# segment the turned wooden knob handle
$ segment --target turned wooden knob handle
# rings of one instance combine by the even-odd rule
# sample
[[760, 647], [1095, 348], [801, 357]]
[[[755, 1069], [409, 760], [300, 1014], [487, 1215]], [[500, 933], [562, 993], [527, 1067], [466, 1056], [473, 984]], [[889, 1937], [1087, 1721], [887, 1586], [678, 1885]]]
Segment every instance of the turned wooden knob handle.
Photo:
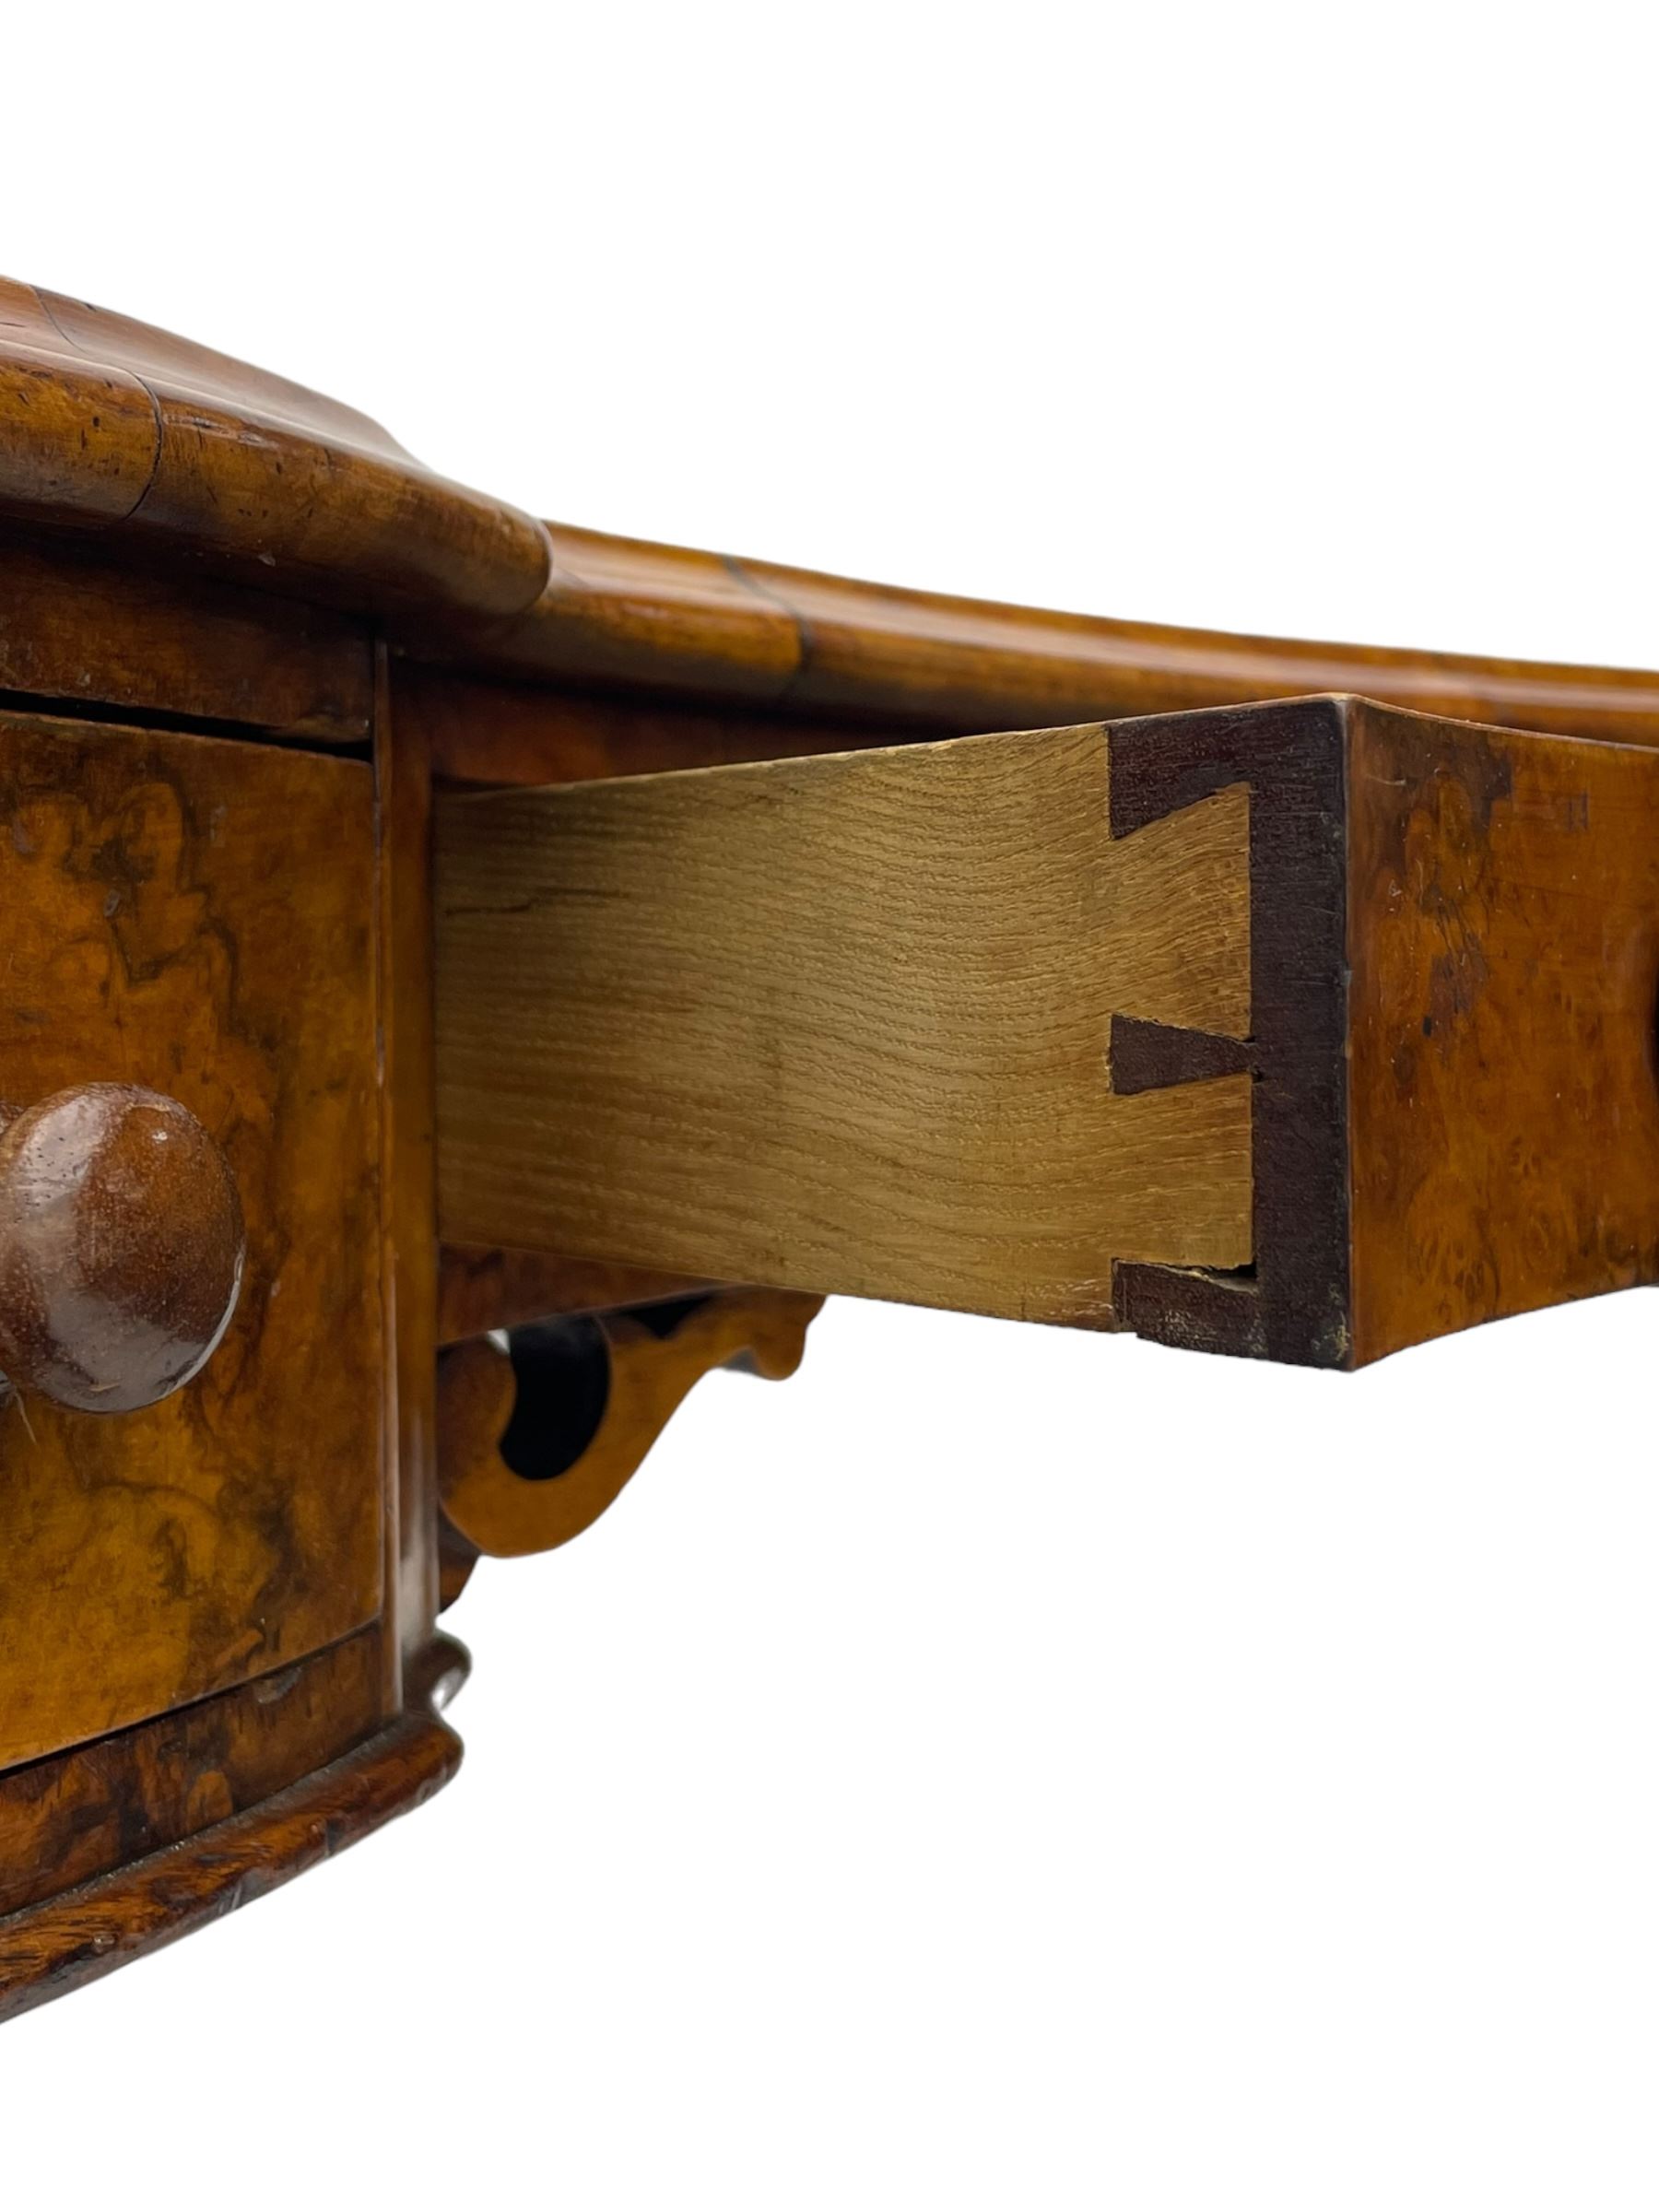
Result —
[[188, 1109], [169, 1097], [126, 1084], [99, 1083], [60, 1091], [18, 1113], [0, 1129], [0, 1370], [11, 1383], [77, 1410], [116, 1414], [149, 1405], [188, 1382], [211, 1355], [229, 1322], [240, 1287], [245, 1246], [241, 1208], [228, 1164], [216, 1143]]

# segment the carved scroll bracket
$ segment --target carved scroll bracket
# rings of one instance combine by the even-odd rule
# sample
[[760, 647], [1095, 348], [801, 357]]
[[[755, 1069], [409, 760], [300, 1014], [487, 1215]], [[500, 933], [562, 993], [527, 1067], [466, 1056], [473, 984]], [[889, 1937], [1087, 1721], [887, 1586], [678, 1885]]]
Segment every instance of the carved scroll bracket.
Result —
[[701, 1376], [719, 1367], [743, 1367], [771, 1380], [793, 1374], [803, 1356], [806, 1330], [824, 1301], [818, 1296], [740, 1288], [653, 1307], [573, 1317], [513, 1330], [504, 1349], [497, 1337], [479, 1337], [445, 1351], [439, 1367], [437, 1440], [441, 1500], [446, 1521], [446, 1603], [460, 1592], [474, 1556], [519, 1557], [555, 1548], [582, 1532], [611, 1504], [640, 1465], [677, 1407]]

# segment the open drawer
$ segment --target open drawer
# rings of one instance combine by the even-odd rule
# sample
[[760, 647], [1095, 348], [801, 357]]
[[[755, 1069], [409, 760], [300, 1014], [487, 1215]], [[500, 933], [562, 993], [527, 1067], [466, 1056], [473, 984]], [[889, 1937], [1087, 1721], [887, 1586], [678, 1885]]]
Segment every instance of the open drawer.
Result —
[[440, 1226], [453, 1242], [523, 1247], [724, 1279], [1134, 1331], [1174, 1344], [1314, 1364], [1351, 1366], [1474, 1322], [1641, 1280], [1659, 1273], [1659, 1098], [1653, 1036], [1659, 983], [1659, 755], [1641, 748], [1461, 724], [1344, 697], [1325, 698], [549, 788], [443, 796], [437, 819]]

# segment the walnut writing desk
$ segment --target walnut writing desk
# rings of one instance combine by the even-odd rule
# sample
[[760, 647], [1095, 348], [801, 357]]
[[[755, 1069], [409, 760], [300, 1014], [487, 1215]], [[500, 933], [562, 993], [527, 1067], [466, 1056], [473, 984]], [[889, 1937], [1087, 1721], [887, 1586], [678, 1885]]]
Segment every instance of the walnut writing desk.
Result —
[[479, 1557], [547, 1549], [603, 1512], [700, 1374], [730, 1361], [787, 1375], [822, 1294], [844, 1292], [1146, 1335], [1195, 1350], [1350, 1367], [1480, 1321], [1654, 1278], [1659, 1270], [1659, 676], [1225, 637], [973, 604], [552, 526], [429, 475], [365, 418], [279, 380], [85, 304], [0, 282], [0, 2012], [19, 2010], [255, 1896], [440, 1787], [460, 1753], [439, 1711], [466, 1664], [436, 1623]]

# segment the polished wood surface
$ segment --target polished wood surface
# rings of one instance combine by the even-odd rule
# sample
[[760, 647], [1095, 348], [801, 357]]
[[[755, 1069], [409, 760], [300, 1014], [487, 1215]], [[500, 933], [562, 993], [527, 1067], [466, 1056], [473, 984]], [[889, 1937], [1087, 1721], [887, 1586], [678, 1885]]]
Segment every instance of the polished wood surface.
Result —
[[609, 1314], [592, 1326], [602, 1402], [591, 1433], [566, 1461], [567, 1422], [558, 1417], [545, 1434], [523, 1437], [512, 1465], [504, 1453], [517, 1413], [523, 1429], [525, 1363], [483, 1338], [445, 1354], [439, 1382], [439, 1468], [442, 1511], [471, 1548], [492, 1557], [516, 1557], [554, 1548], [580, 1534], [617, 1500], [691, 1387], [714, 1369], [739, 1363], [770, 1381], [786, 1379], [801, 1363], [806, 1333], [823, 1300], [798, 1293], [740, 1289], [699, 1298], [665, 1327], [636, 1312]]
[[41, 544], [13, 532], [0, 534], [0, 689], [71, 712], [94, 705], [138, 721], [156, 713], [334, 746], [360, 746], [370, 740], [372, 713], [372, 645], [367, 627], [344, 614], [196, 574], [182, 576], [119, 563], [76, 541]]
[[803, 660], [801, 630], [793, 610], [760, 591], [737, 563], [717, 553], [614, 536], [602, 532], [548, 524], [550, 567], [545, 589], [514, 623], [500, 625], [490, 637], [490, 659], [497, 666], [577, 681], [638, 685], [643, 677], [653, 688], [772, 703], [792, 691]]
[[402, 1669], [422, 1652], [433, 1631], [440, 1602], [436, 1547], [435, 1383], [437, 1302], [432, 1006], [431, 782], [423, 727], [396, 711], [384, 649], [378, 654], [375, 772], [379, 802], [376, 818], [381, 1151], [379, 1261], [385, 1334], [384, 1409], [385, 1584], [394, 1633], [388, 1638], [389, 1699], [394, 1705], [402, 1696]]
[[127, 1860], [173, 1846], [288, 1787], [365, 1741], [382, 1723], [382, 1631], [371, 1627], [279, 1673], [69, 1752], [0, 1775], [0, 1933], [6, 1915], [105, 1875]]
[[794, 567], [542, 524], [503, 502], [434, 477], [365, 415], [143, 323], [0, 278], [0, 511], [32, 525], [71, 524], [108, 545], [166, 562], [210, 560], [217, 571], [293, 598], [344, 602], [382, 613], [396, 643], [421, 657], [480, 672], [678, 698], [703, 709], [734, 702], [812, 718], [958, 734], [1348, 690], [1447, 716], [1637, 743], [1659, 742], [1659, 676], [1469, 655], [1256, 638], [1006, 606], [832, 577]]
[[1110, 1323], [1113, 1261], [1135, 1258], [1231, 1269], [1251, 1260], [1250, 1078], [1241, 1076], [1124, 1098], [1110, 1088], [1105, 1054], [1112, 1013], [1243, 1036], [1250, 1006], [1246, 803], [1241, 788], [1119, 841], [1107, 832], [1108, 740], [1099, 727], [442, 801], [437, 833], [439, 1200], [441, 1232], [456, 1241], [516, 1243], [735, 1280], [952, 1305], [1024, 1318]]
[[424, 734], [434, 776], [445, 783], [488, 787], [592, 780], [858, 749], [874, 740], [872, 729], [847, 719], [830, 722], [733, 706], [705, 708], [647, 697], [612, 696], [491, 678], [400, 659], [394, 664], [394, 684], [399, 719], [417, 721]]
[[[476, 643], [450, 642], [446, 656], [505, 673], [678, 697], [706, 713], [712, 701], [897, 731], [962, 734], [1349, 691], [1451, 717], [1643, 744], [1659, 743], [1659, 676], [1643, 671], [1597, 669], [1484, 656], [1265, 638], [1029, 608], [849, 580], [762, 561], [730, 559], [550, 524], [553, 568], [547, 591], [525, 616]], [[435, 653], [435, 637], [410, 637], [415, 653]]]
[[1354, 715], [1350, 778], [1355, 797], [1350, 881], [1354, 1289], [1357, 1357], [1366, 1360], [1479, 1322], [1659, 1278], [1659, 758], [1644, 750], [1454, 725], [1360, 707]]
[[150, 1405], [186, 1384], [204, 1366], [224, 1335], [239, 1294], [246, 1253], [245, 1228], [233, 1177], [222, 1152], [194, 1114], [176, 1100], [133, 1084], [76, 1086], [27, 1107], [0, 1127], [0, 1371], [8, 1384], [85, 1412], [114, 1416]]
[[303, 387], [116, 313], [0, 278], [0, 508], [41, 521], [80, 524], [167, 554], [206, 553], [229, 569], [292, 595], [324, 595], [371, 607], [431, 602], [475, 618], [501, 618], [534, 603], [548, 574], [547, 539], [541, 525], [501, 502], [432, 476], [367, 417]]
[[206, 1925], [332, 1857], [398, 1815], [423, 1804], [451, 1779], [460, 1765], [461, 1745], [451, 1729], [426, 1711], [414, 1711], [361, 1746], [245, 1811], [219, 1819], [194, 1839], [147, 1856], [42, 1905], [0, 1921], [0, 2021], [5, 2021]]
[[27, 285], [0, 277], [0, 419], [6, 429], [0, 503], [30, 521], [110, 526], [124, 520], [141, 503], [158, 459], [159, 431], [155, 406], [139, 378], [113, 362], [83, 357], [55, 324], [41, 296]]
[[155, 1406], [101, 1421], [25, 1393], [0, 1418], [0, 1768], [32, 1759], [282, 1667], [375, 1619], [381, 1605], [381, 1320], [378, 1274], [372, 782], [366, 765], [279, 747], [0, 713], [0, 911], [8, 984], [0, 1003], [0, 1072], [15, 1105], [110, 1078], [145, 1086], [187, 1107], [228, 1160], [246, 1224], [248, 1265], [225, 1341], [195, 1380]]

